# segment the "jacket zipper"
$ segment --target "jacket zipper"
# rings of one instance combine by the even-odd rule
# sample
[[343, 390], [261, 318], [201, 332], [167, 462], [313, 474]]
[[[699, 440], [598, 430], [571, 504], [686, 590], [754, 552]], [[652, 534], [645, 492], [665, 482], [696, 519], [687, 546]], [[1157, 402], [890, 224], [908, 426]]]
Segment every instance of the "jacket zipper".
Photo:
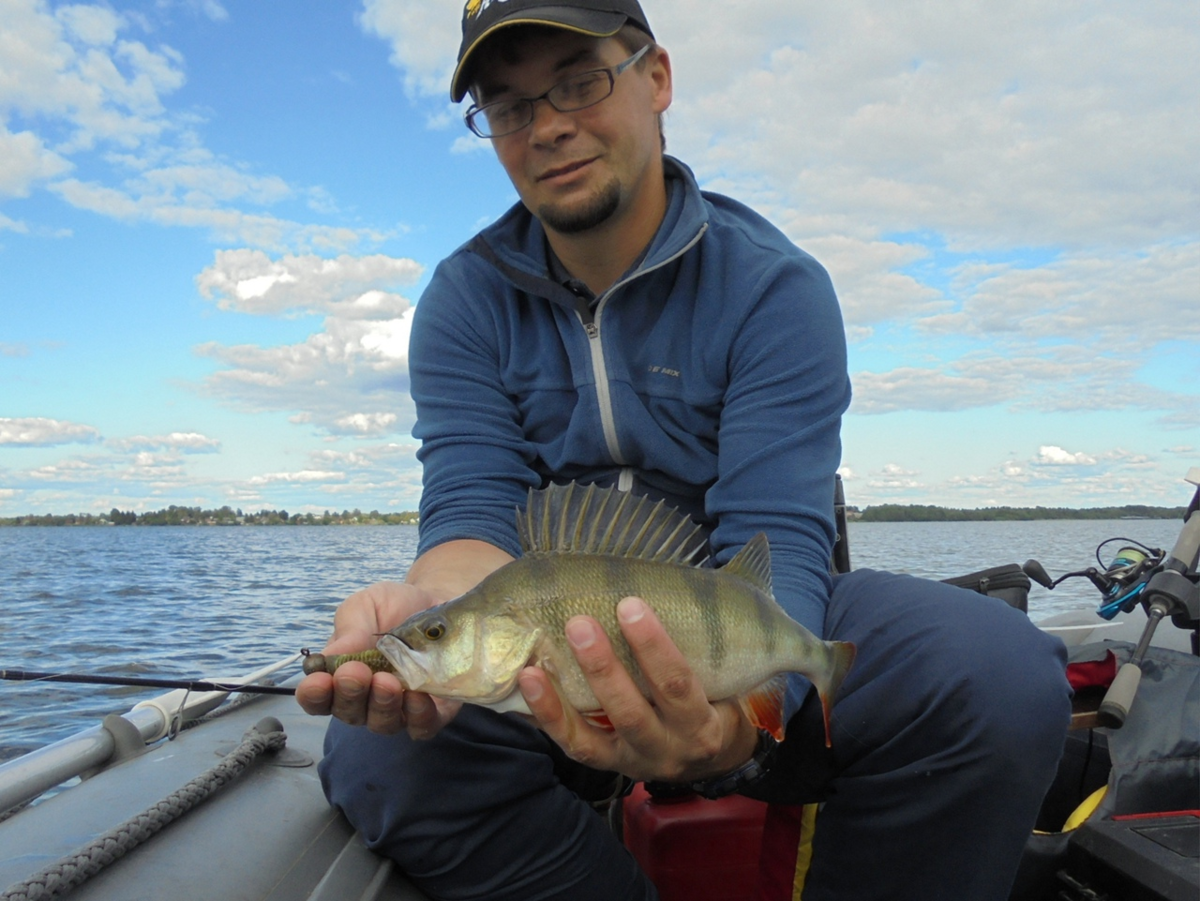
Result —
[[587, 335], [602, 427], [607, 448], [614, 462], [622, 466], [627, 465], [619, 444], [607, 370], [604, 362], [600, 323], [605, 304], [617, 289], [639, 277], [650, 273], [676, 260], [697, 244], [707, 230], [708, 223], [704, 223], [693, 238], [675, 254], [646, 269], [639, 269], [604, 292], [597, 301], [594, 314], [589, 321], [580, 311], [576, 311]]

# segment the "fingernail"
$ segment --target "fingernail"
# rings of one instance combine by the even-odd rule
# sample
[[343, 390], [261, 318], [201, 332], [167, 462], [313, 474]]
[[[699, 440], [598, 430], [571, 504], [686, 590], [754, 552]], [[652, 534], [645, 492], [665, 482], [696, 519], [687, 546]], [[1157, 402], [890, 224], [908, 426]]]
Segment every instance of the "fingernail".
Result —
[[578, 649], [584, 649], [593, 645], [596, 640], [594, 628], [590, 622], [580, 619], [571, 619], [566, 626], [566, 635], [572, 646]]
[[621, 600], [617, 607], [617, 614], [620, 621], [629, 624], [640, 621], [644, 616], [646, 612], [646, 605], [642, 599], [635, 597], [629, 597]]
[[523, 694], [528, 701], [535, 702], [539, 700], [543, 694], [543, 687], [538, 679], [531, 677], [520, 680], [520, 686]]
[[375, 686], [372, 693], [374, 700], [381, 705], [389, 705], [396, 700], [397, 693], [388, 688], [384, 688]]

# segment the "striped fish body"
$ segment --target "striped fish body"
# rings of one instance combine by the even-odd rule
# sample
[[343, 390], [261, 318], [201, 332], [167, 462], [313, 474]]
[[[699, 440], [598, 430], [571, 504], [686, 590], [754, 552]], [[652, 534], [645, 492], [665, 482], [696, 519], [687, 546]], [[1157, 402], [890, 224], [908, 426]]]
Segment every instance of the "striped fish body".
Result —
[[519, 559], [479, 586], [481, 608], [492, 607], [505, 598], [524, 598], [512, 615], [524, 628], [541, 636], [533, 661], [556, 674], [565, 699], [580, 711], [592, 711], [599, 707], [562, 634], [567, 619], [580, 614], [594, 617], [614, 640], [614, 651], [646, 695], [650, 694], [628, 644], [621, 641], [615, 606], [623, 597], [641, 596], [654, 611], [700, 681], [711, 700], [733, 698], [750, 691], [780, 672], [822, 669], [830, 656], [824, 643], [790, 619], [768, 594], [734, 571], [699, 568], [657, 561], [598, 555], [550, 554]]
[[799, 672], [811, 679], [827, 708], [854, 657], [853, 645], [822, 641], [790, 618], [771, 596], [769, 548], [764, 534], [757, 535], [723, 569], [712, 569], [691, 563], [705, 543], [697, 527], [677, 512], [616, 490], [569, 485], [533, 492], [518, 525], [525, 553], [455, 600], [416, 614], [380, 640], [378, 647], [393, 663], [407, 687], [506, 710], [526, 709], [515, 682], [520, 670], [529, 663], [547, 669], [565, 702], [588, 715], [600, 708], [563, 634], [566, 621], [579, 614], [595, 617], [612, 640], [614, 650], [646, 696], [652, 696], [632, 652], [620, 636], [615, 607], [624, 596], [639, 596], [648, 603], [686, 659], [710, 700], [737, 698], [758, 725], [782, 736], [783, 673]]

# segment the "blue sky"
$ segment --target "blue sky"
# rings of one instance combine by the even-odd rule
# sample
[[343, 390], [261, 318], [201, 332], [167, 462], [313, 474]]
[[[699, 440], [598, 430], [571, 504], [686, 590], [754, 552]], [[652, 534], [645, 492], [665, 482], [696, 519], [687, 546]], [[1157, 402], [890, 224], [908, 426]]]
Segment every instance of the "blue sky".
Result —
[[[289, 509], [415, 509], [420, 489], [407, 388], [407, 330], [412, 308], [439, 259], [517, 200], [487, 145], [467, 134], [446, 87], [458, 41], [460, 5], [452, 0], [136, 0], [103, 4], [0, 1], [0, 514], [158, 509], [173, 504]], [[847, 2], [645, 0], [646, 14], [675, 66], [675, 101], [665, 120], [669, 149], [692, 167], [704, 186], [749, 202], [829, 268], [843, 305], [856, 398], [844, 426], [844, 475], [851, 504], [934, 503], [956, 506], [1184, 503], [1183, 473], [1200, 462], [1200, 119], [1200, 14], [1193, 4], [1141, 2]]]

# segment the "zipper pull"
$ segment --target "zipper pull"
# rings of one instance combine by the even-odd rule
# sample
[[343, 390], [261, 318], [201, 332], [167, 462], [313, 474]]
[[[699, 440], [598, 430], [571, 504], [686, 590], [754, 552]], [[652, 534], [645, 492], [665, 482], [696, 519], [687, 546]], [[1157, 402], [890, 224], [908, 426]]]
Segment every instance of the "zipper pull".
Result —
[[597, 338], [599, 334], [599, 330], [594, 321], [588, 321], [583, 323], [586, 332], [589, 338], [593, 340]]

